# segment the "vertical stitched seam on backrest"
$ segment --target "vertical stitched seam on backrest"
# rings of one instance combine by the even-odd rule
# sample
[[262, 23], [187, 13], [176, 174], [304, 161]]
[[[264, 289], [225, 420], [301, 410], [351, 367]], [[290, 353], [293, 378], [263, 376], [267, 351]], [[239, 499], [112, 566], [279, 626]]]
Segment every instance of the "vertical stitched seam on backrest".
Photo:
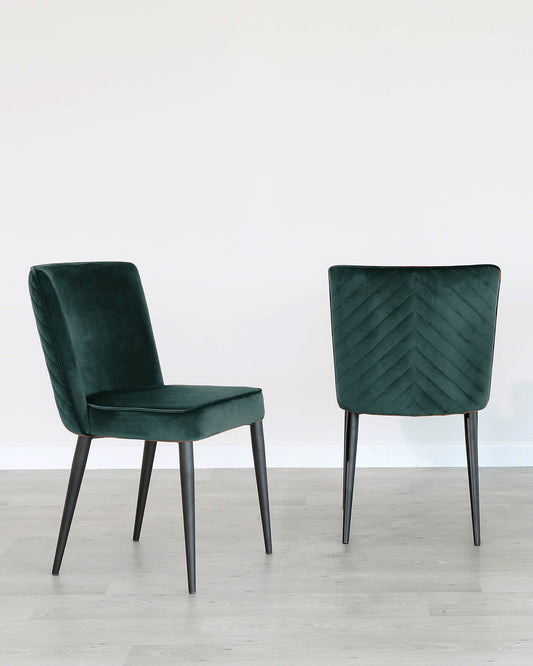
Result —
[[332, 352], [333, 360], [334, 378], [337, 401], [339, 397], [339, 389], [337, 375], [337, 369], [335, 349], [334, 324], [333, 315], [332, 275], [331, 268], [328, 271], [329, 300], [330, 308], [330, 324], [331, 328]]
[[492, 379], [495, 349], [496, 339], [496, 329], [498, 314], [499, 300], [499, 296], [501, 288], [501, 270], [497, 266], [499, 274], [498, 277], [498, 284], [496, 292], [494, 320], [493, 336], [492, 341], [492, 351], [488, 385], [488, 390], [487, 401], [481, 409], [486, 407], [490, 398]]
[[416, 392], [416, 379], [417, 381], [416, 372], [415, 358], [416, 342], [416, 301], [417, 279], [416, 274], [414, 271], [413, 274], [411, 288], [412, 289], [411, 300], [412, 321], [411, 324], [411, 356], [412, 378], [412, 392], [411, 390], [412, 407], [416, 404], [417, 397]]
[[[35, 281], [37, 285], [36, 292], [40, 301], [48, 323], [48, 329], [53, 342], [52, 346], [54, 349], [56, 357], [56, 361], [62, 372], [64, 384], [67, 393], [70, 400], [70, 405], [78, 422], [78, 427], [83, 431], [82, 422], [78, 409], [70, 388], [67, 373], [66, 373], [57, 342], [55, 331], [53, 327], [44, 295], [44, 292], [41, 286], [38, 271], [32, 269], [34, 272]], [[43, 348], [46, 362], [46, 353]], [[52, 388], [55, 390], [52, 381]]]

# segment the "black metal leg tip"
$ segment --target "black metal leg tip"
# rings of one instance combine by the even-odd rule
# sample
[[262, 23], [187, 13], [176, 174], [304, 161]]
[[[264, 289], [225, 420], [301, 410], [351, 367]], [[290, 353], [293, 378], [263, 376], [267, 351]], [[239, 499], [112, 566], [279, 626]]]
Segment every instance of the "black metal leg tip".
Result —
[[53, 569], [52, 571], [52, 575], [54, 576], [58, 576], [59, 574], [59, 570], [57, 570]]
[[346, 545], [349, 543], [349, 537], [343, 537], [342, 542], [345, 546]]

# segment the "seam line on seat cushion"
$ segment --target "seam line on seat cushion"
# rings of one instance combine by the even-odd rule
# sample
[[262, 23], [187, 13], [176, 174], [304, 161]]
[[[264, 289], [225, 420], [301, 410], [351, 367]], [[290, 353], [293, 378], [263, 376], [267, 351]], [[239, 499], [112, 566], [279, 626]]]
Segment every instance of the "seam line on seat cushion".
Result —
[[203, 409], [207, 407], [213, 406], [236, 400], [254, 395], [263, 391], [254, 391], [252, 394], [252, 392], [232, 397], [224, 398], [191, 408], [190, 409], [184, 408], [183, 409], [172, 407], [172, 408], [131, 406], [117, 405], [116, 406], [100, 405], [88, 402], [88, 406], [95, 409], [108, 410], [134, 411], [141, 412], [172, 413], [188, 413]]

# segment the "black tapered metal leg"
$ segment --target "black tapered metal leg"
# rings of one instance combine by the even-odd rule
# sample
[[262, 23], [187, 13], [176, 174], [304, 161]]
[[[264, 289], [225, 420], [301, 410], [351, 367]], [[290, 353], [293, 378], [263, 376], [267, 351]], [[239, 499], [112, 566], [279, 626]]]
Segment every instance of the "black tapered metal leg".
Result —
[[150, 482], [157, 442], [155, 441], [145, 441], [143, 454], [136, 512], [133, 537], [133, 541], [139, 541], [145, 509], [148, 491]]
[[255, 472], [259, 501], [263, 533], [266, 553], [271, 555], [272, 551], [272, 544], [270, 518], [266, 463], [263, 428], [262, 421], [250, 424], [252, 446]]
[[345, 417], [345, 436], [344, 455], [343, 478], [343, 543], [348, 545], [349, 539], [353, 498], [356, 458], [359, 414], [346, 411]]
[[[349, 412], [345, 410], [344, 429], [345, 454], [345, 461], [346, 459], [346, 446], [348, 427], [348, 416]], [[346, 472], [344, 469], [343, 474], [343, 496], [342, 505], [344, 510], [346, 502]]]
[[180, 472], [183, 516], [184, 524], [185, 544], [188, 582], [189, 593], [193, 595], [196, 591], [196, 572], [195, 549], [195, 506], [194, 483], [194, 472], [193, 441], [188, 441], [179, 443]]
[[77, 442], [72, 465], [58, 538], [52, 572], [53, 575], [58, 575], [60, 568], [74, 512], [85, 469], [90, 446], [93, 437], [87, 436], [79, 436]]
[[472, 412], [464, 415], [466, 448], [469, 483], [470, 500], [474, 545], [480, 546], [480, 514], [479, 491], [478, 447], [478, 412]]

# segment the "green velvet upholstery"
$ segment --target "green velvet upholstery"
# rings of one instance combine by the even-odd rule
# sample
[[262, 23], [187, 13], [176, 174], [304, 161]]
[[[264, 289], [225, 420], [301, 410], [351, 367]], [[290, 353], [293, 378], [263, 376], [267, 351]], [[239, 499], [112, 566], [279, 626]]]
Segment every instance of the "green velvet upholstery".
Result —
[[90, 262], [42, 265], [30, 269], [29, 284], [33, 307], [58, 409], [64, 425], [71, 431], [81, 435], [104, 436], [167, 441], [189, 441], [201, 439], [222, 431], [261, 420], [264, 413], [261, 389], [199, 386], [164, 386], [147, 307], [138, 271], [133, 264], [121, 262]]
[[238, 426], [249, 424], [262, 420], [264, 415], [262, 391], [258, 388], [206, 386], [167, 385], [124, 390], [107, 391], [88, 397], [88, 407], [90, 430], [92, 435], [163, 441], [196, 441]]
[[473, 412], [485, 407], [489, 398], [500, 275], [499, 267], [491, 265], [439, 267], [389, 267], [333, 266], [329, 271], [332, 327], [337, 400], [342, 409], [356, 413], [418, 416]]

